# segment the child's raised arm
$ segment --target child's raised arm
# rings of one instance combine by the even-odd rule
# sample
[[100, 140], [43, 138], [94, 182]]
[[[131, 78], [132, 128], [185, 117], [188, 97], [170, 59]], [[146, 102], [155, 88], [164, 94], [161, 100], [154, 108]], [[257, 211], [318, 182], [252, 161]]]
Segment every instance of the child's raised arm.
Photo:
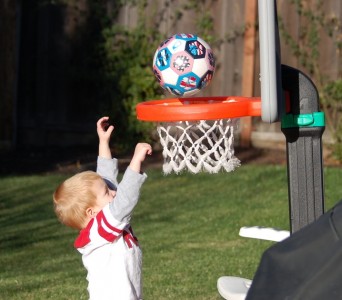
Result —
[[134, 171], [138, 173], [142, 172], [141, 171], [141, 164], [145, 159], [147, 154], [150, 155], [152, 154], [152, 146], [146, 143], [138, 143], [136, 146], [134, 154], [130, 163], [130, 168]]
[[109, 145], [111, 135], [114, 129], [114, 126], [110, 125], [108, 128], [109, 123], [108, 122], [109, 118], [110, 117], [106, 116], [101, 118], [97, 121], [97, 132], [99, 139], [99, 156], [105, 158], [111, 159], [112, 157]]

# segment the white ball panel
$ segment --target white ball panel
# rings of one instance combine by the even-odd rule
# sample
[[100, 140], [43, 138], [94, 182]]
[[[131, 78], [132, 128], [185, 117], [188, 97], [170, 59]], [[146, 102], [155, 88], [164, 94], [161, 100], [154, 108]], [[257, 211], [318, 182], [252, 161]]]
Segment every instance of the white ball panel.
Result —
[[164, 82], [164, 83], [174, 85], [178, 84], [177, 83], [179, 76], [170, 68], [167, 69], [162, 71], [161, 74], [163, 78]]
[[202, 77], [208, 70], [208, 66], [205, 58], [201, 58], [203, 59], [195, 59], [194, 62], [192, 70], [192, 72], [196, 74], [198, 77]]

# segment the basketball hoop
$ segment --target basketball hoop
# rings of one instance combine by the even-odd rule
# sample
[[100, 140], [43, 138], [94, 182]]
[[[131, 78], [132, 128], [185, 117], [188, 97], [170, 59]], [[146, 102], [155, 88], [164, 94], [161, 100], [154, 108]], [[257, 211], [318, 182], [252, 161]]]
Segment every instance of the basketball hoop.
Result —
[[211, 173], [217, 173], [221, 170], [228, 172], [232, 171], [240, 166], [240, 160], [234, 156], [234, 130], [236, 126], [238, 118], [246, 116], [261, 116], [261, 98], [251, 97], [195, 97], [193, 98], [178, 98], [148, 101], [140, 103], [136, 106], [137, 118], [142, 121], [151, 121], [157, 123], [157, 130], [163, 150], [163, 156], [164, 160], [163, 169], [164, 174], [169, 174], [173, 171], [177, 174], [186, 169], [192, 173], [197, 173], [201, 171], [205, 171]]

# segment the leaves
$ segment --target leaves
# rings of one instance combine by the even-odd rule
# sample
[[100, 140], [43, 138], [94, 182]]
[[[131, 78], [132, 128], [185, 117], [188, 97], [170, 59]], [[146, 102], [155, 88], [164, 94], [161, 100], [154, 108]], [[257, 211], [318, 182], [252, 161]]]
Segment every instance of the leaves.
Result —
[[[289, 33], [285, 25], [285, 21], [279, 16], [279, 29], [284, 41], [290, 48], [294, 56], [296, 56], [301, 66], [305, 68], [314, 79], [320, 96], [322, 109], [325, 113], [328, 130], [330, 131], [334, 139], [334, 152], [335, 156], [342, 160], [342, 140], [341, 111], [342, 102], [341, 83], [341, 74], [337, 74], [336, 79], [330, 78], [321, 67], [320, 62], [320, 50], [324, 41], [323, 34], [327, 36], [335, 47], [335, 52], [337, 57], [337, 61], [342, 59], [342, 29], [341, 22], [336, 16], [334, 12], [327, 14], [324, 12], [322, 0], [311, 1], [303, 0], [292, 0], [291, 4], [295, 6], [297, 14], [300, 18], [300, 33], [298, 41]], [[342, 73], [341, 68], [337, 72]]]

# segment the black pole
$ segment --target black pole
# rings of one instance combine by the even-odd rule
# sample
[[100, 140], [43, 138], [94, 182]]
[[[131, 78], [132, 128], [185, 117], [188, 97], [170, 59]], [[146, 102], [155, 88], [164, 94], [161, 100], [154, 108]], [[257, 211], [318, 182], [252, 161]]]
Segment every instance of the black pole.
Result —
[[307, 76], [297, 69], [287, 66], [282, 65], [282, 86], [284, 91], [288, 93], [290, 105], [290, 111], [285, 114], [282, 119], [282, 131], [286, 137], [287, 160], [288, 184], [290, 219], [290, 224], [292, 233], [300, 229], [315, 220], [324, 213], [324, 196], [323, 173], [322, 146], [322, 135], [325, 129], [324, 122], [324, 114], [320, 111], [318, 93], [314, 84]]

